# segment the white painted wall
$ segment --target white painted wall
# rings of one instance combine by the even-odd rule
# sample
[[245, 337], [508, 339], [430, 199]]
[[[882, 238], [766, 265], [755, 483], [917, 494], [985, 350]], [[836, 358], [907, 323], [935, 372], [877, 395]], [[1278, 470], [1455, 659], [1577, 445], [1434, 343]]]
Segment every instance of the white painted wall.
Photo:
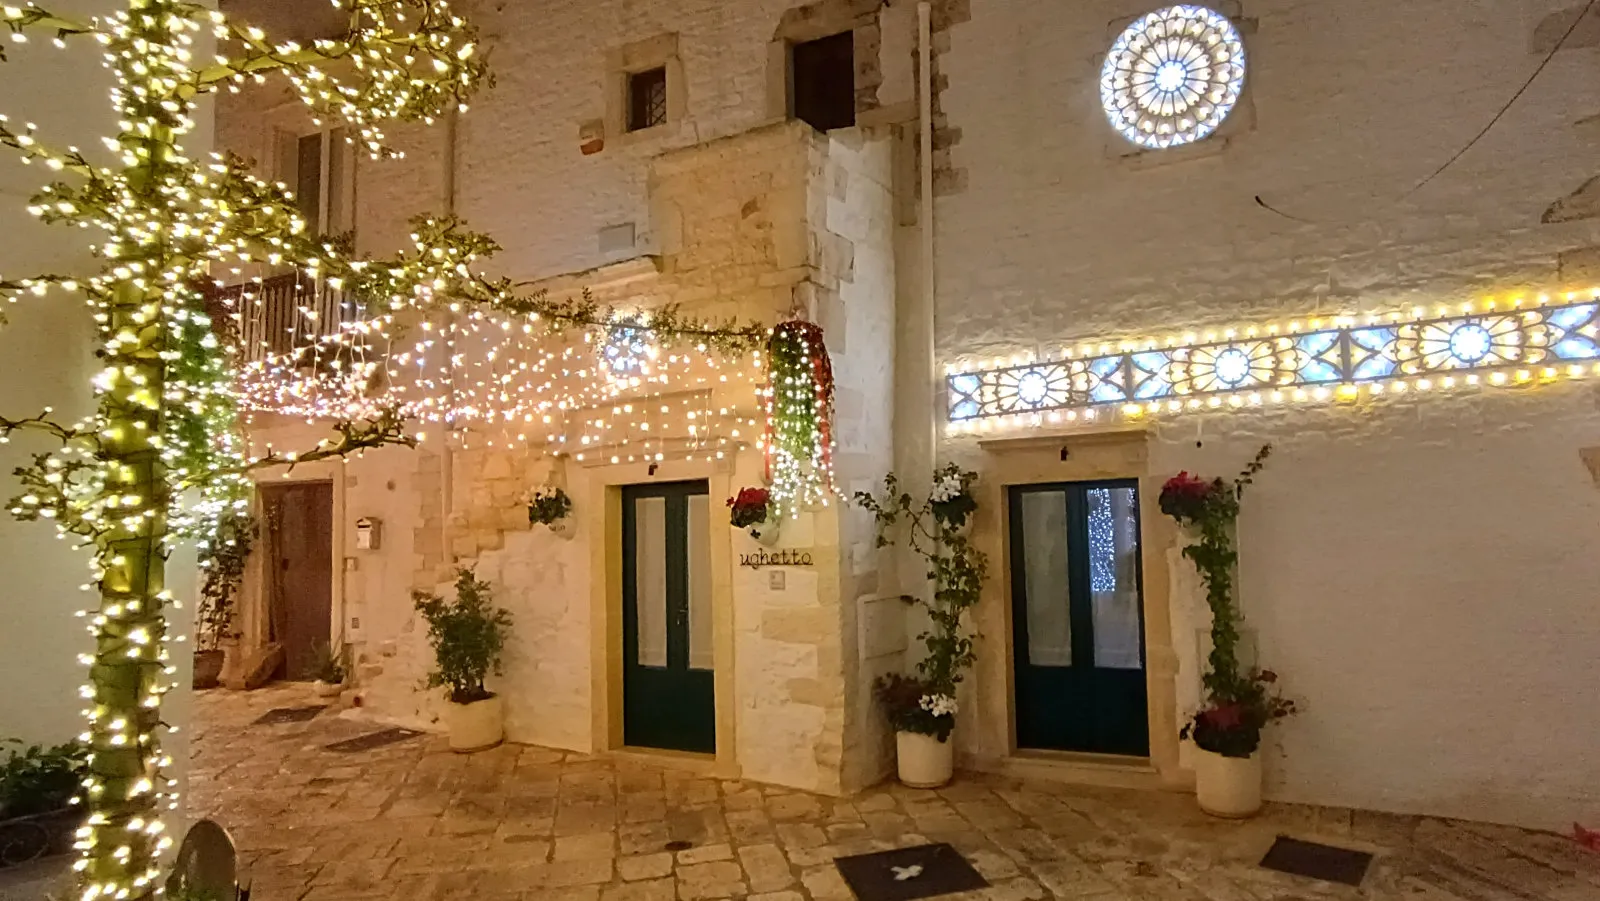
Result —
[[[1244, 3], [1251, 82], [1227, 143], [1129, 160], [1098, 103], [1098, 68], [1120, 22], [1160, 4], [1113, 0], [1065, 6], [1040, 0], [973, 0], [971, 22], [955, 26], [941, 71], [950, 77], [942, 107], [961, 136], [951, 154], [968, 187], [938, 201], [939, 344], [943, 361], [1217, 325], [1455, 301], [1515, 290], [1579, 286], [1581, 249], [1600, 243], [1600, 220], [1541, 226], [1543, 210], [1600, 172], [1600, 52], [1588, 45], [1564, 51], [1495, 129], [1454, 167], [1414, 195], [1406, 193], [1474, 135], [1543, 59], [1539, 40], [1562, 0], [1499, 3], [1264, 0]], [[1243, 604], [1268, 662], [1306, 711], [1278, 733], [1284, 756], [1269, 756], [1269, 794], [1278, 798], [1559, 826], [1600, 815], [1600, 710], [1592, 702], [1600, 624], [1600, 492], [1579, 463], [1578, 448], [1600, 444], [1600, 392], [1584, 384], [1511, 393], [1426, 398], [1348, 408], [1187, 416], [1157, 425], [1151, 471], [1232, 474], [1267, 440], [1278, 451], [1247, 503], [1241, 528]], [[1188, 629], [1177, 636], [1192, 697], [1198, 636]], [[1256, 195], [1310, 223], [1291, 221], [1257, 207]]]
[[[20, 523], [5, 514], [0, 517], [0, 569], [7, 584], [0, 635], [0, 684], [25, 688], [0, 693], [0, 736], [54, 744], [78, 734], [83, 727], [77, 690], [85, 674], [75, 658], [92, 646], [75, 612], [93, 599], [77, 588], [88, 579], [87, 557], [56, 537], [49, 523]], [[32, 416], [51, 404], [69, 422], [91, 408], [93, 323], [81, 300], [57, 292], [7, 305], [0, 331], [0, 357], [8, 376], [0, 382], [0, 412], [13, 417]], [[100, 45], [82, 40], [63, 52], [45, 42], [21, 46], [8, 43], [9, 62], [0, 63], [0, 112], [17, 124], [33, 121], [40, 127], [39, 138], [54, 145], [98, 146], [98, 136], [114, 132], [115, 120], [107, 99], [111, 75], [100, 66]], [[50, 271], [82, 272], [90, 269], [85, 233], [63, 226], [44, 226], [26, 213], [27, 200], [52, 174], [41, 166], [23, 166], [9, 148], [0, 157], [0, 275], [10, 279]], [[0, 500], [16, 495], [12, 470], [56, 445], [52, 440], [20, 435], [0, 448]], [[79, 3], [72, 12], [111, 8], [111, 2]]]
[[[86, 675], [76, 656], [93, 648], [77, 612], [97, 599], [78, 589], [89, 577], [87, 552], [57, 538], [49, 523], [22, 523], [0, 514], [0, 568], [7, 587], [0, 614], [0, 683], [12, 688], [0, 694], [0, 737], [16, 737], [32, 742], [57, 743], [82, 732], [80, 688]], [[56, 292], [7, 306], [0, 330], [0, 413], [17, 417], [36, 415], [46, 405], [54, 406], [58, 418], [70, 422], [92, 409], [91, 377], [98, 371], [91, 313], [78, 298]], [[0, 64], [0, 111], [17, 123], [36, 122], [40, 141], [57, 147], [78, 146], [96, 160], [101, 136], [115, 134], [116, 120], [109, 99], [112, 74], [103, 67], [100, 44], [83, 38], [58, 51], [42, 40], [23, 46], [8, 43], [9, 62]], [[98, 267], [86, 250], [93, 235], [66, 226], [44, 226], [25, 212], [27, 198], [54, 175], [41, 166], [22, 166], [9, 149], [0, 156], [0, 273], [12, 279], [45, 272], [90, 273]], [[176, 763], [173, 770], [182, 785], [187, 770], [191, 619], [197, 587], [194, 553], [180, 548], [167, 563], [167, 584], [185, 605], [172, 619], [169, 635], [186, 639], [171, 646], [181, 688], [165, 697], [163, 718], [181, 729], [163, 740]], [[53, 445], [30, 436], [20, 436], [0, 449], [0, 498], [11, 498], [16, 482], [11, 470]], [[196, 116], [197, 127], [185, 142], [191, 156], [208, 153], [213, 141], [209, 101], [204, 101]], [[117, 8], [113, 0], [77, 0], [54, 7], [64, 15], [85, 18]], [[181, 833], [181, 820], [170, 824]]]

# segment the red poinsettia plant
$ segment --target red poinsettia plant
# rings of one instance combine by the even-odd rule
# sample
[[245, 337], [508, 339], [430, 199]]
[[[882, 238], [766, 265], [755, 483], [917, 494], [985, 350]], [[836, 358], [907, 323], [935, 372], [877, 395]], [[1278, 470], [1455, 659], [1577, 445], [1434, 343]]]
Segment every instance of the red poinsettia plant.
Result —
[[730, 523], [737, 528], [746, 528], [767, 521], [770, 502], [770, 493], [766, 488], [747, 487], [741, 489], [736, 497], [726, 499], [727, 506], [731, 508]]
[[1276, 692], [1277, 674], [1270, 670], [1259, 670], [1220, 689], [1229, 695], [1225, 696], [1214, 689], [1207, 703], [1180, 732], [1180, 739], [1193, 739], [1200, 748], [1228, 757], [1247, 758], [1259, 748], [1263, 729], [1266, 725], [1296, 713], [1295, 701], [1284, 698]]

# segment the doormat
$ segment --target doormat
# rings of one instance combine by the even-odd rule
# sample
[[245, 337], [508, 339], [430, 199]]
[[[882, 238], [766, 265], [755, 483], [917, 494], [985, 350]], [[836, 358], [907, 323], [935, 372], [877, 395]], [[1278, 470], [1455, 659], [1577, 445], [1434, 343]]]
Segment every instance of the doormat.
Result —
[[391, 728], [327, 745], [326, 750], [341, 753], [354, 753], [372, 750], [392, 744], [408, 740], [422, 735], [423, 732], [401, 728]]
[[308, 722], [326, 709], [326, 705], [312, 706], [272, 709], [254, 721], [253, 725], [276, 725]]
[[1260, 863], [1263, 868], [1309, 878], [1352, 886], [1361, 886], [1373, 857], [1371, 853], [1279, 836]]
[[940, 843], [834, 859], [836, 867], [859, 901], [909, 901], [988, 887], [989, 883], [951, 845]]

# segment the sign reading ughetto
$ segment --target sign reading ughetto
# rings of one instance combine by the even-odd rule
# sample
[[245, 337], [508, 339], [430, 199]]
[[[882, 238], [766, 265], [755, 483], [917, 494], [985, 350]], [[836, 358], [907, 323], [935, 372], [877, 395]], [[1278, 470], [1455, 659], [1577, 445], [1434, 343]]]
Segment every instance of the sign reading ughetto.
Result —
[[752, 569], [759, 569], [766, 566], [813, 566], [812, 553], [795, 550], [783, 550], [774, 552], [760, 551], [753, 554], [742, 554], [740, 558], [740, 565]]

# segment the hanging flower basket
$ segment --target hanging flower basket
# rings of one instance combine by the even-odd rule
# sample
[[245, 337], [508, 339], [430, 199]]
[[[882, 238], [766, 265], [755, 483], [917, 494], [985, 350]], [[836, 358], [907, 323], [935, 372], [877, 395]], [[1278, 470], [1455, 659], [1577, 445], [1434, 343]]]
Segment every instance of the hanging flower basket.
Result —
[[767, 395], [766, 456], [766, 478], [778, 507], [784, 510], [804, 510], [826, 505], [836, 492], [832, 465], [835, 386], [833, 371], [821, 328], [813, 323], [795, 320], [779, 324], [774, 330], [767, 351], [770, 385]]
[[734, 527], [745, 529], [756, 541], [768, 547], [777, 544], [781, 522], [781, 516], [767, 489], [748, 487], [740, 490], [737, 496], [727, 500], [727, 504], [731, 509], [730, 522]]
[[546, 487], [535, 490], [529, 498], [528, 503], [529, 520], [531, 524], [547, 526], [553, 534], [566, 537], [572, 533], [568, 521], [573, 505], [569, 496], [560, 487]]

